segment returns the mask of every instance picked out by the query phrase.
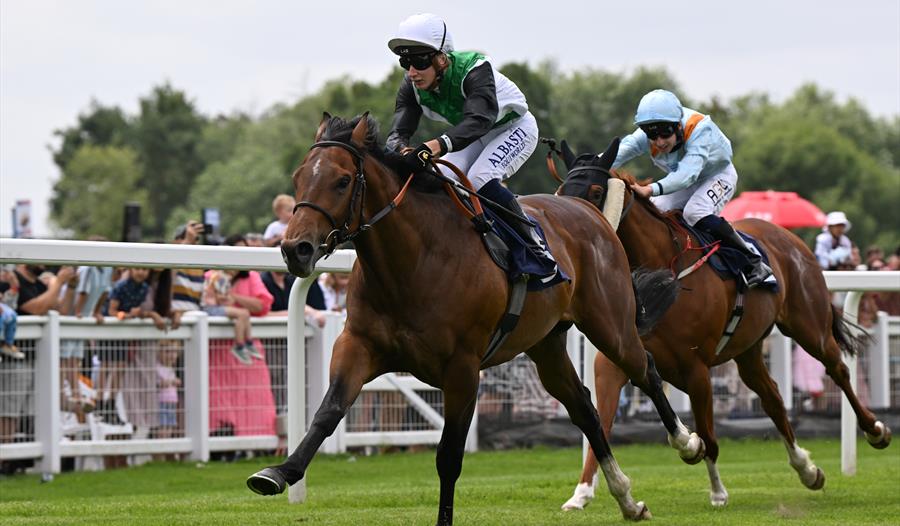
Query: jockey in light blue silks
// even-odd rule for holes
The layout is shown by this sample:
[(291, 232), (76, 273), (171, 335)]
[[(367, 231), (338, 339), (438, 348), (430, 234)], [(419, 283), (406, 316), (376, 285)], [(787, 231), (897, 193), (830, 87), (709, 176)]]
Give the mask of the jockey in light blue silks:
[(648, 153), (654, 165), (666, 173), (665, 177), (647, 186), (632, 184), (632, 189), (641, 196), (651, 198), (654, 204), (663, 211), (682, 208), (684, 219), (688, 224), (711, 234), (725, 246), (738, 250), (746, 256), (749, 262), (743, 271), (747, 286), (754, 287), (771, 275), (771, 270), (758, 255), (752, 252), (728, 222), (718, 215), (733, 196), (738, 176), (732, 162), (732, 148), (729, 140), (709, 117), (682, 106), (677, 97), (669, 91), (659, 89), (647, 93), (639, 103), (634, 122), (639, 128), (621, 141), (613, 169), (642, 154)]
[[(501, 184), (521, 167), (534, 151), (538, 142), (538, 127), (524, 96), (517, 86), (494, 67), (489, 57), (477, 52), (456, 51), (445, 22), (434, 14), (416, 14), (401, 23), (395, 37), (388, 42), (389, 49), (399, 57), (400, 66), (406, 71), (397, 95), (392, 128), (386, 142), (386, 148), (403, 153), (410, 170), (420, 170), (426, 166), (428, 157), (441, 157), (455, 165), (468, 177), (477, 191), (485, 197), (502, 205), (520, 216), (524, 214), (514, 195)], [(413, 148), (408, 144), (423, 115), (428, 118), (449, 125), (444, 133)], [(510, 225), (529, 246), (531, 250), (552, 259), (533, 226), (517, 221), (509, 221)], [(447, 177), (456, 178), (452, 171), (440, 167)]]

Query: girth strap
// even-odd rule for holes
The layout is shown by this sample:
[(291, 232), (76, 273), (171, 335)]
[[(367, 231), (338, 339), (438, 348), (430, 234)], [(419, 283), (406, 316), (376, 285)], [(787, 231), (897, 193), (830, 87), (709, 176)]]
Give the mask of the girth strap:
[(715, 350), (716, 356), (720, 353), (731, 339), (744, 314), (744, 291), (738, 291), (731, 317), (721, 338)]
[(482, 365), (486, 364), (504, 342), (517, 325), (523, 308), (527, 290), (527, 286), (528, 276), (524, 274), (521, 278), (511, 283), (510, 294), (506, 312), (501, 319), (493, 334), (485, 355), (481, 361)]

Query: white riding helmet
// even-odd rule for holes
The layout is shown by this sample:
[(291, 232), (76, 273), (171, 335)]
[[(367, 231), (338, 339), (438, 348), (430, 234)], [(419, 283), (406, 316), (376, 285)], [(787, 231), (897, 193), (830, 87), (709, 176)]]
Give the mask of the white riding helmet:
[(409, 17), (400, 24), (395, 37), (389, 40), (388, 46), (392, 52), (398, 55), (415, 54), (418, 49), (425, 48), (444, 53), (454, 50), (452, 35), (447, 31), (446, 23), (437, 15), (426, 13), (424, 14), (416, 14)]
[(678, 98), (672, 93), (666, 90), (658, 89), (650, 92), (643, 96), (638, 106), (635, 116), (634, 124), (638, 126), (652, 122), (671, 122), (675, 123), (680, 122), (683, 116), (683, 108)]
[(828, 226), (841, 225), (845, 225), (845, 232), (850, 230), (852, 224), (847, 218), (844, 212), (840, 211), (833, 211), (828, 213), (826, 219), (826, 229)]

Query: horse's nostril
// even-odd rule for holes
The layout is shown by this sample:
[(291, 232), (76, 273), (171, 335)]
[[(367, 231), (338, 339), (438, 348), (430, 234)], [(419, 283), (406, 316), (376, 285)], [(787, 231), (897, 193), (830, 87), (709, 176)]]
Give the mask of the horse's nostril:
[(300, 242), (295, 248), (295, 252), (298, 258), (302, 260), (310, 258), (314, 252), (314, 248), (312, 244), (308, 242)]

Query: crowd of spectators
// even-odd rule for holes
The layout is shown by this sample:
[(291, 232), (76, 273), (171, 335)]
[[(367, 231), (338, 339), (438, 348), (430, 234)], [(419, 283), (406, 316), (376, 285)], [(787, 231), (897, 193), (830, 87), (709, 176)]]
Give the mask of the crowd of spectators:
[[(167, 332), (181, 326), (184, 315), (192, 311), (227, 317), (234, 326), (234, 339), (210, 341), (210, 426), (217, 435), (274, 434), (276, 416), (271, 384), (285, 379), (283, 369), (270, 378), (271, 357), (267, 357), (262, 342), (252, 336), (251, 317), (286, 316), (290, 292), (295, 279), (288, 273), (191, 269), (154, 270), (143, 268), (117, 268), (92, 266), (48, 268), (41, 265), (19, 265), (0, 268), (0, 442), (12, 442), (34, 423), (28, 420), (33, 413), (34, 361), (15, 344), (17, 317), (23, 315), (46, 315), (50, 310), (107, 324), (149, 318), (160, 332), (159, 342), (126, 342), (111, 346), (84, 339), (65, 339), (60, 342), (61, 408), (83, 421), (89, 415), (111, 425), (141, 424), (153, 430), (152, 437), (171, 438), (181, 432), (183, 341), (166, 337)], [(305, 313), (308, 323), (324, 326), (326, 310), (341, 311), (346, 307), (346, 277), (323, 274), (310, 288)], [(279, 246), (294, 206), (293, 198), (281, 194), (272, 202), (275, 219), (264, 232), (227, 236), (225, 244), (237, 247)], [(196, 244), (204, 240), (204, 224), (192, 220), (176, 229), (171, 243)], [(21, 466), (6, 461), (1, 469), (10, 472)], [(243, 414), (235, 414), (239, 408), (246, 408)], [(277, 367), (284, 368), (283, 357)], [(139, 400), (132, 395), (143, 392)]]
[[(869, 246), (862, 256), (859, 248), (848, 235), (852, 227), (852, 223), (841, 210), (828, 213), (822, 232), (816, 238), (814, 252), (822, 270), (850, 270), (867, 271), (900, 270), (900, 246), (886, 258), (882, 247)], [(827, 393), (840, 396), (834, 383), (825, 383), (826, 372), (824, 365), (796, 345), (793, 357), (793, 386), (801, 393), (803, 410), (823, 410)], [(860, 326), (867, 329), (874, 326), (879, 312), (894, 316), (900, 316), (900, 292), (864, 292), (860, 301), (857, 321)], [(868, 388), (863, 368), (858, 368), (858, 394), (863, 402), (867, 404)], [(839, 309), (843, 309), (846, 292), (834, 292), (832, 296), (832, 303)]]

